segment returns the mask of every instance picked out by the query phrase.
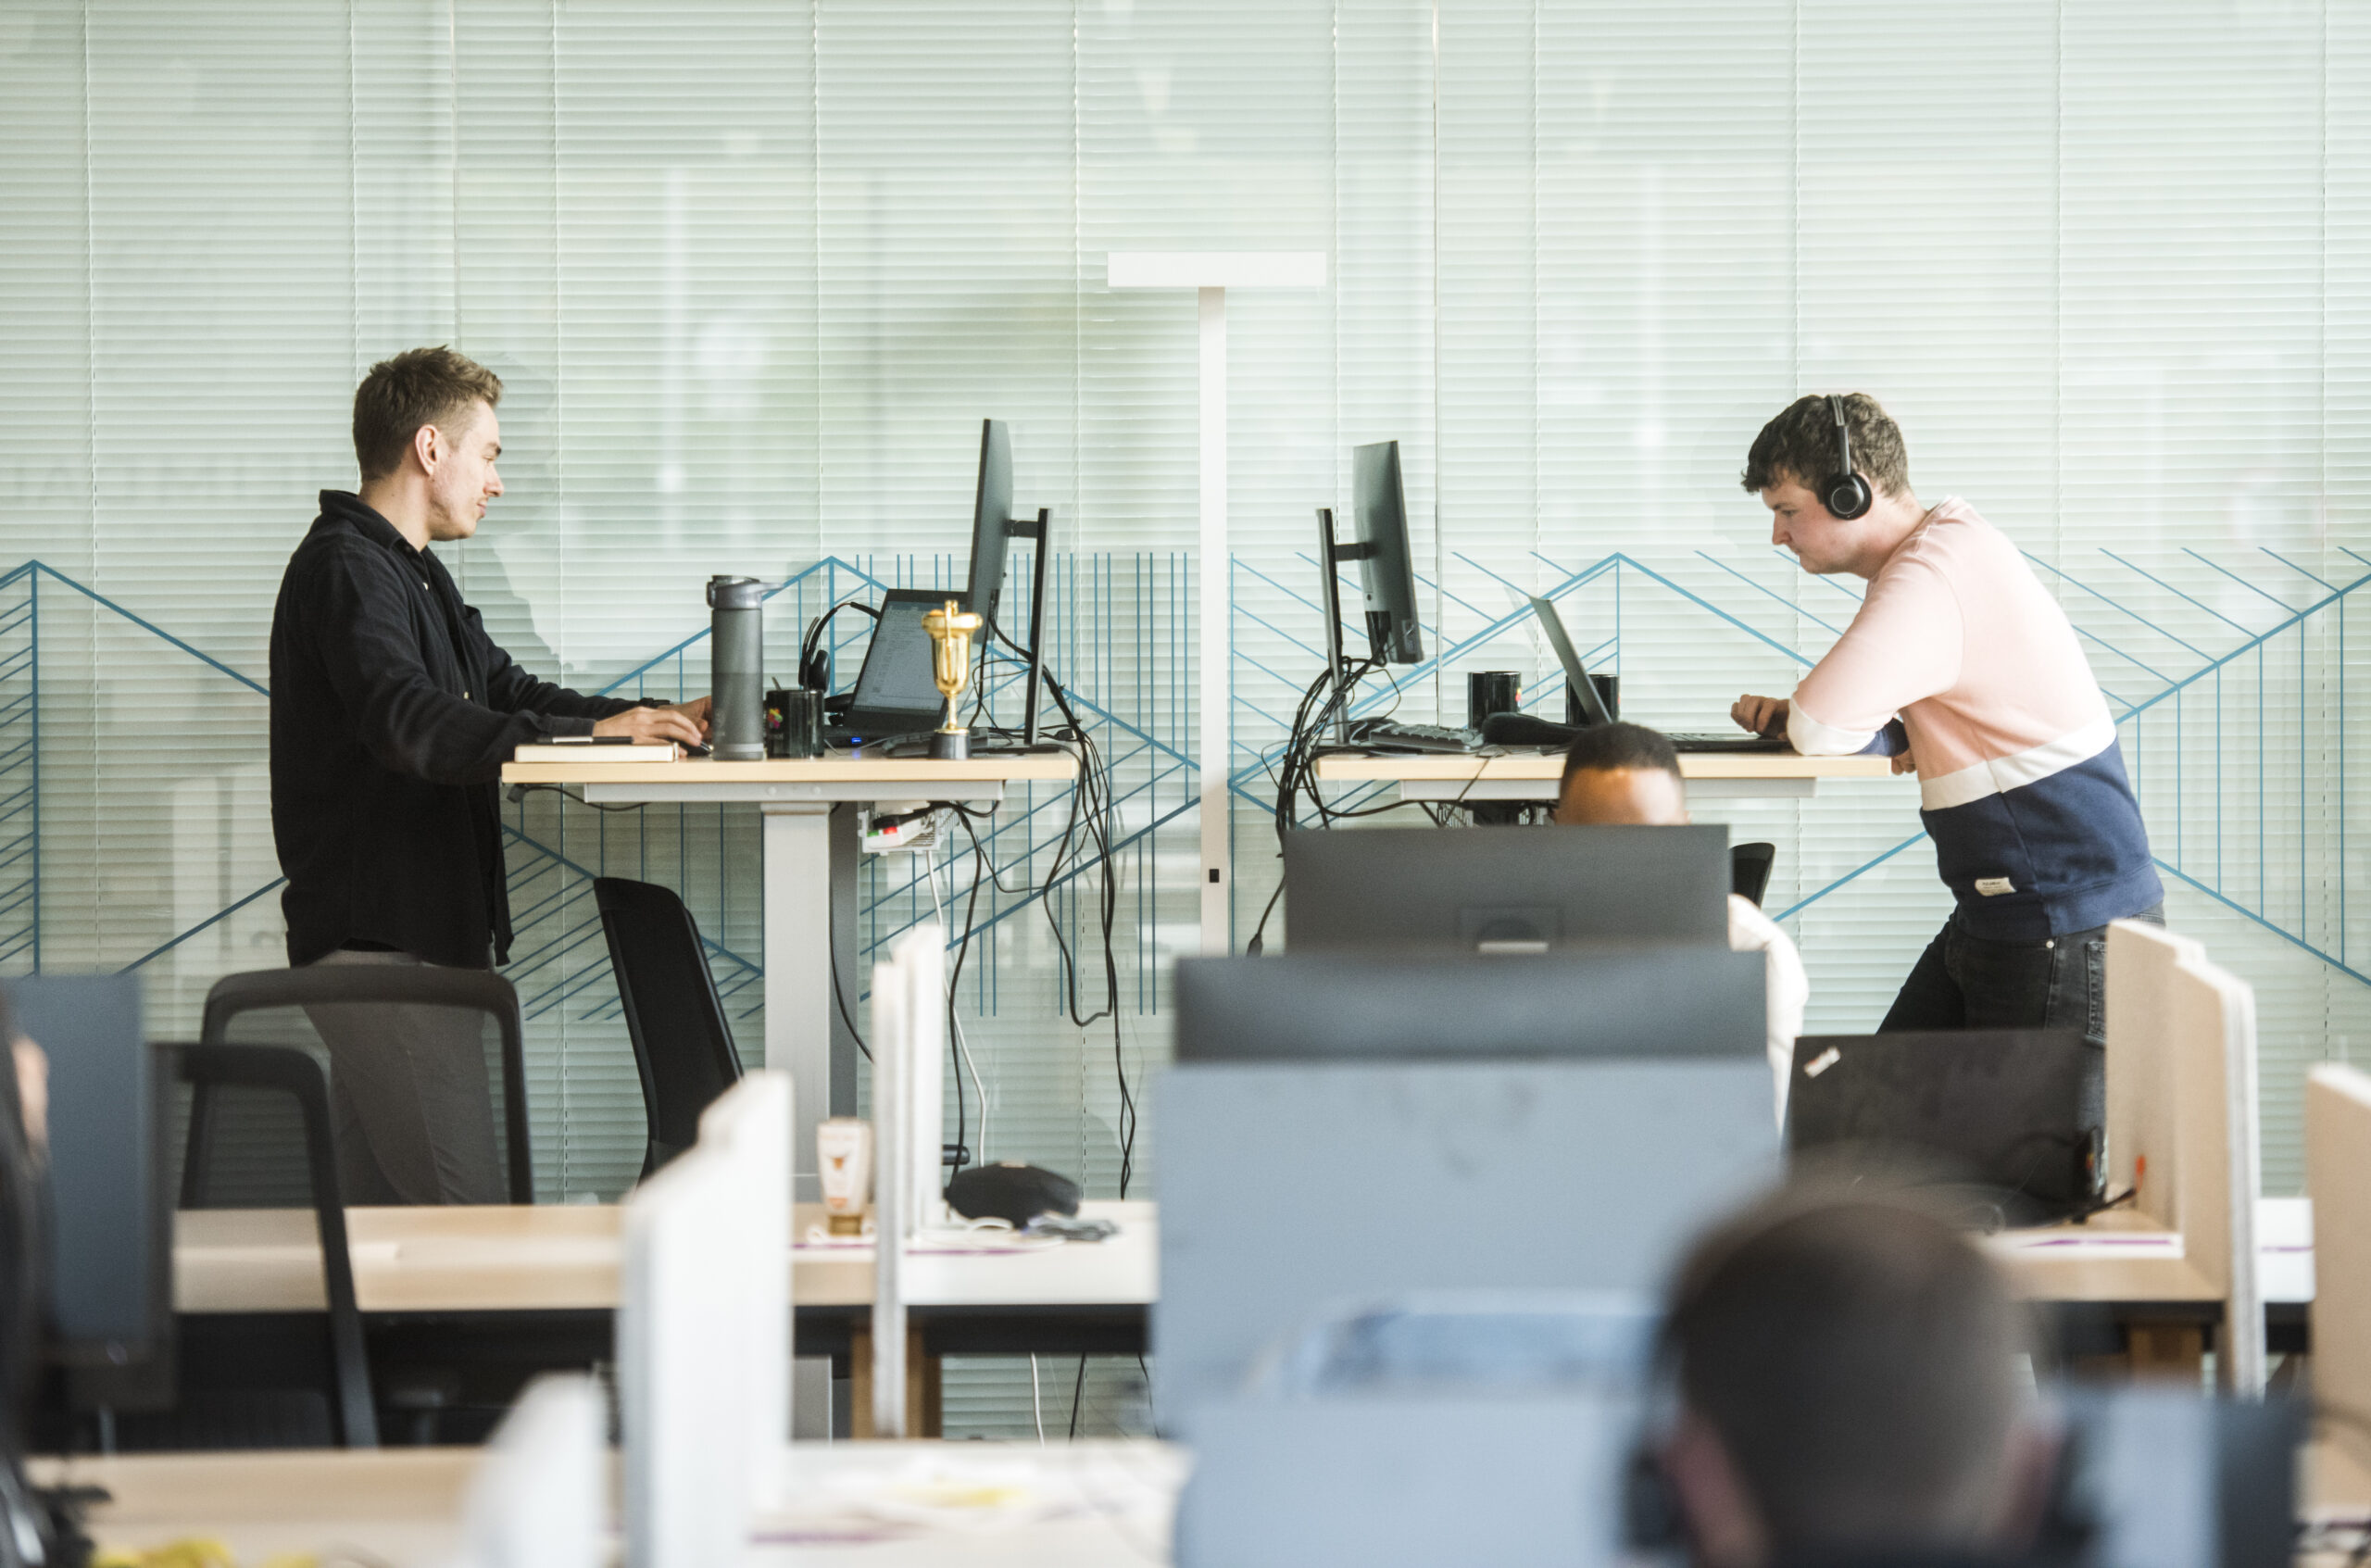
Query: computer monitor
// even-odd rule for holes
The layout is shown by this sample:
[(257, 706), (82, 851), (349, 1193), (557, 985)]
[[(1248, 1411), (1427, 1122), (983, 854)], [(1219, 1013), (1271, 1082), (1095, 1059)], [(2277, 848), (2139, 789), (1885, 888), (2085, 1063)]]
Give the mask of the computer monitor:
[(1714, 944), (1665, 944), (1570, 947), (1545, 953), (1489, 957), (1398, 951), (1188, 959), (1177, 964), (1175, 1059), (1180, 1062), (1378, 1060), (1456, 1061), (1580, 1058), (1732, 1058), (1763, 1063), (1763, 1123), (1769, 1122), (1763, 957)]
[(1010, 431), (1006, 422), (992, 418), (984, 420), (965, 607), (984, 618), (983, 639), (992, 634), (999, 610), (1012, 509), (1012, 464)]
[(6, 984), (16, 1025), (42, 1047), (48, 1060), (51, 1360), (72, 1369), (127, 1369), (166, 1357), (172, 1338), (172, 1199), (160, 1138), (171, 1085), (144, 1035), (139, 981), (135, 974), (20, 977)]
[(1009, 542), (1015, 537), (1032, 539), (1036, 546), (1027, 643), (1022, 644), (1027, 669), (1023, 741), (1034, 744), (1042, 676), (1044, 602), (1050, 533), (1048, 510), (1041, 508), (1033, 521), (1013, 518), (1012, 458), (1009, 427), (1001, 420), (984, 420), (965, 607), (984, 619), (978, 636), (983, 661), (993, 646), (998, 625)]
[(1728, 898), (1733, 878), (1725, 824), (1679, 826), (1599, 825), (1474, 829), (1308, 829), (1286, 834), (1284, 844), (1286, 933), (1291, 951), (1366, 950), (1384, 945), (1415, 945), (1494, 952), (1524, 951), (1590, 941), (1681, 941), (1726, 945)]
[[(1659, 1013), (1612, 983), (1599, 955), (1579, 950), (1509, 958), (1401, 954), (1189, 960), (1176, 970), (1177, 1062), (1156, 1088), (1161, 1143), (1160, 1295), (1152, 1320), (1157, 1412), (1191, 1440), (1193, 1417), (1321, 1312), (1429, 1289), (1654, 1292), (1689, 1235), (1778, 1173), (1757, 954), (1674, 944), (1642, 959), (1677, 962), (1657, 983)], [(1609, 1012), (1633, 1018), (1618, 1035), (1599, 1022)], [(1730, 999), (1717, 1010), (1700, 1000), (1708, 991)]]
[(1386, 663), (1413, 664), (1424, 659), (1417, 608), (1415, 582), (1398, 442), (1390, 441), (1353, 448), (1353, 500), (1366, 622), (1373, 657)]

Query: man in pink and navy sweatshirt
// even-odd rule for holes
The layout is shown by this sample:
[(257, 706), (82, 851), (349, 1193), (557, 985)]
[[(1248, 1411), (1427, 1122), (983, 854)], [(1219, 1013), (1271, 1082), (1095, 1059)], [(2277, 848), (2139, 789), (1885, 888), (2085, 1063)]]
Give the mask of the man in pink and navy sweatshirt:
[[(1766, 424), (1751, 445), (1741, 483), (1772, 509), (1774, 544), (1792, 549), (1807, 572), (1860, 576), (1870, 584), (1850, 626), (1788, 698), (1743, 696), (1732, 712), (1749, 731), (1784, 731), (1802, 755), (1892, 754), (1895, 771), (1920, 775), (1923, 821), (1958, 907), (1907, 978), (1880, 1029), (2076, 1027), (2098, 1041), (2103, 1034), (2105, 926), (2126, 917), (2162, 923), (2163, 893), (2110, 711), (2066, 617), (2010, 540), (1956, 496), (1926, 508), (1911, 491), (1902, 433), (1874, 398), (1856, 395), (1802, 397)], [(1850, 473), (1867, 482), (1861, 516), (1838, 517), (1852, 508)]]

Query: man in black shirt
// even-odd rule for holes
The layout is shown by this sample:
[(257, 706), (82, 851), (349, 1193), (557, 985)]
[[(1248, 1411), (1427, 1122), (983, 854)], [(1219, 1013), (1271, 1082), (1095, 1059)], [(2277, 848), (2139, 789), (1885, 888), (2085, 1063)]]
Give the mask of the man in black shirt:
[[(275, 840), (287, 884), (283, 897), (291, 963), (422, 963), (482, 969), (508, 960), (510, 934), (497, 793), (498, 771), (519, 744), (556, 735), (615, 734), (689, 745), (702, 741), (709, 699), (662, 708), (577, 693), (535, 680), (494, 644), (429, 545), (470, 538), (500, 484), (499, 379), (468, 358), (439, 346), (411, 350), (373, 367), (356, 395), (353, 432), (362, 479), (360, 493), (321, 492), (321, 513), (290, 561), (275, 609), (270, 648), (270, 763)], [(315, 1022), (332, 1054), (345, 1196), (350, 1203), (506, 1202), (478, 1019), (448, 1009), (342, 1007), (315, 1010)]]

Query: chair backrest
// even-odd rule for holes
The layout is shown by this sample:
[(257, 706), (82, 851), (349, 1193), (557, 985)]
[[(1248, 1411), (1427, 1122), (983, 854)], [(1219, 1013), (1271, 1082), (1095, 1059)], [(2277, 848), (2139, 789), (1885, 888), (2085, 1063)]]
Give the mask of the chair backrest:
[(1775, 845), (1766, 842), (1750, 842), (1731, 846), (1732, 892), (1760, 908), (1770, 878), (1775, 859)]
[[(470, 1010), (492, 1017), (499, 1032), (507, 1182), (510, 1203), (527, 1205), (533, 1203), (533, 1181), (523, 1056), (523, 1019), (517, 994), (507, 979), (490, 971), (408, 965), (334, 965), (249, 972), (225, 976), (209, 989), (202, 1018), (201, 1041), (208, 1045), (228, 1045), (231, 1022), (243, 1012), (347, 1003), (410, 1004)], [(211, 1119), (202, 1088), (193, 1106), (184, 1166), (184, 1207), (194, 1206), (192, 1182), (210, 1153)]]
[(376, 1448), (377, 1436), (368, 1360), (361, 1330), (338, 1175), (327, 1077), (320, 1062), (307, 1051), (289, 1046), (203, 1044), (175, 1047), (180, 1078), (198, 1089), (233, 1087), (278, 1092), (294, 1098), (301, 1119), (329, 1311), (332, 1354), (337, 1386), (332, 1399), (347, 1448)]
[(741, 1063), (696, 922), (679, 897), (662, 885), (603, 876), (593, 884), (646, 1101), (648, 1138), (644, 1174), (647, 1175), (697, 1140), (700, 1114), (742, 1076)]

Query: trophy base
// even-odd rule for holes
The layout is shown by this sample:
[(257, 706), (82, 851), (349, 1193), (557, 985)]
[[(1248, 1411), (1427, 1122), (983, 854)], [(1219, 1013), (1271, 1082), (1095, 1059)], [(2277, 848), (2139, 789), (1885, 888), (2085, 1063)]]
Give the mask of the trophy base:
[(960, 760), (970, 759), (968, 729), (943, 730), (931, 733), (929, 756), (934, 759), (946, 760)]

